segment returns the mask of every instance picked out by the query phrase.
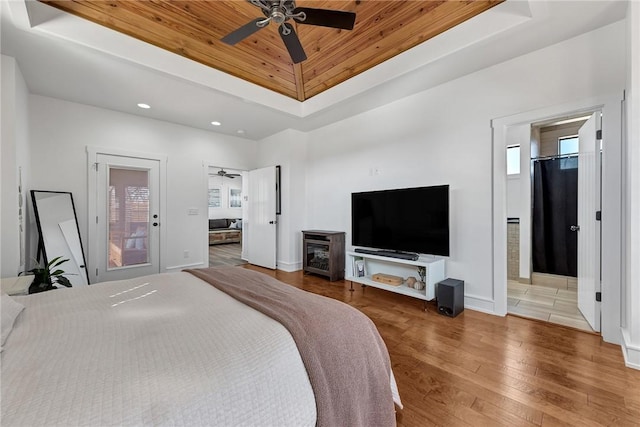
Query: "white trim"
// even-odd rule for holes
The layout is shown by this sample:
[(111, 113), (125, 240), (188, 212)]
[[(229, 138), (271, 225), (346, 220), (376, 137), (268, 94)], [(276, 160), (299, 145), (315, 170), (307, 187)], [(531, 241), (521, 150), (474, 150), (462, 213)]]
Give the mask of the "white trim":
[(464, 299), (464, 305), (465, 309), (468, 309), (489, 314), (503, 316), (507, 313), (501, 314), (496, 312), (495, 307), (495, 301), (488, 298), (465, 294)]
[(276, 269), (279, 270), (287, 272), (293, 272), (297, 271), (302, 270), (303, 266), (302, 267), (302, 262), (289, 262), (279, 261), (279, 259), (276, 263)]
[(188, 264), (174, 266), (170, 266), (166, 267), (165, 272), (181, 271), (182, 270), (189, 268), (200, 268), (207, 267), (208, 263), (208, 260), (205, 264), (205, 262), (200, 262)]
[(631, 344), (631, 338), (627, 330), (622, 329), (621, 332), (622, 340), (621, 345), (625, 363), (627, 367), (640, 370), (640, 346), (638, 346)]
[[(97, 265), (98, 251), (97, 245), (90, 242), (98, 242), (98, 230), (96, 222), (90, 218), (96, 215), (97, 209), (97, 194), (95, 190), (97, 187), (97, 177), (94, 166), (99, 154), (154, 160), (159, 162), (159, 176), (160, 186), (159, 191), (160, 221), (165, 221), (167, 217), (167, 175), (166, 171), (168, 159), (167, 155), (152, 153), (147, 153), (117, 149), (105, 147), (86, 146), (87, 158), (87, 188), (88, 192), (87, 205), (87, 221), (88, 227), (87, 234), (88, 238), (87, 251), (87, 262), (89, 274), (94, 284), (97, 280), (95, 273)], [(166, 261), (167, 233), (165, 229), (161, 228), (160, 233), (160, 248), (159, 271), (162, 272), (166, 271)]]
[(621, 184), (621, 114), (620, 102), (623, 98), (623, 93), (596, 97), (521, 113), (491, 120), (493, 153), (492, 160), (492, 193), (493, 275), (495, 307), (496, 314), (504, 315), (507, 311), (506, 244), (506, 184), (507, 180), (505, 147), (506, 147), (506, 127), (523, 124), (540, 122), (555, 117), (578, 114), (600, 110), (604, 113), (602, 126), (604, 139), (614, 143), (604, 145), (602, 172), (603, 197), (602, 206), (608, 208), (608, 216), (603, 215), (602, 230), (602, 282), (603, 302), (601, 306), (602, 320), (601, 324), (602, 338), (608, 342), (619, 344), (621, 340), (619, 331), (620, 327), (619, 318), (622, 265), (620, 244), (615, 245), (615, 239), (621, 239), (621, 217), (622, 213)]

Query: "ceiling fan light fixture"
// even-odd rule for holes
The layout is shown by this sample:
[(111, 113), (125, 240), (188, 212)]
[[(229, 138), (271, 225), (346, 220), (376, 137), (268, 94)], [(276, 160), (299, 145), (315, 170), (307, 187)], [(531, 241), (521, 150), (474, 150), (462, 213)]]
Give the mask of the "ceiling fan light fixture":
[(307, 59), (306, 55), (296, 32), (290, 24), (286, 22), (291, 19), (300, 24), (319, 26), (348, 30), (352, 30), (355, 24), (356, 14), (352, 12), (328, 9), (302, 8), (297, 8), (294, 0), (246, 0), (261, 10), (265, 18), (257, 18), (240, 27), (223, 37), (221, 41), (229, 45), (234, 45), (250, 36), (266, 26), (272, 21), (279, 26), (279, 33), (294, 64), (299, 63)]

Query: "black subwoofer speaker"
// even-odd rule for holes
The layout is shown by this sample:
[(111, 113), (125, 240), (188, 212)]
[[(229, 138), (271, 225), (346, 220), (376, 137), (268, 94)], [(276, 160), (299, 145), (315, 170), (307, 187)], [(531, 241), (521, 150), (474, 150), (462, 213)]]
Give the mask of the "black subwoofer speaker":
[(437, 304), (439, 313), (451, 317), (455, 317), (464, 310), (464, 281), (449, 278), (442, 281), (437, 284)]

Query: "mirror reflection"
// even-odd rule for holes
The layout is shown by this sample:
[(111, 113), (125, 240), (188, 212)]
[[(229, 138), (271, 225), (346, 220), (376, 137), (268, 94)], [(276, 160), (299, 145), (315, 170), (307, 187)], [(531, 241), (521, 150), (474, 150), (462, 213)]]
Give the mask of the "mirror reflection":
[(89, 279), (72, 195), (70, 192), (60, 192), (32, 190), (31, 195), (39, 234), (38, 249), (38, 254), (41, 266), (58, 257), (70, 260), (59, 267), (64, 270), (63, 276), (67, 278), (73, 287), (89, 285)]

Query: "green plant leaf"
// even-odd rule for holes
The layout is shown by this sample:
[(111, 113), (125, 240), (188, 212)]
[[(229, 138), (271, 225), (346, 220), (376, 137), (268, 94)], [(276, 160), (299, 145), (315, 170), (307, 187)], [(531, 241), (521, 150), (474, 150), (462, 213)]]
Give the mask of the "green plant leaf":
[(48, 267), (51, 269), (60, 265), (65, 262), (69, 261), (69, 259), (67, 259), (59, 260), (63, 257), (61, 256), (55, 258), (49, 262)]
[(58, 283), (66, 287), (72, 287), (72, 285), (68, 279), (69, 278), (67, 278), (63, 276), (59, 276), (56, 283)]

